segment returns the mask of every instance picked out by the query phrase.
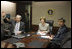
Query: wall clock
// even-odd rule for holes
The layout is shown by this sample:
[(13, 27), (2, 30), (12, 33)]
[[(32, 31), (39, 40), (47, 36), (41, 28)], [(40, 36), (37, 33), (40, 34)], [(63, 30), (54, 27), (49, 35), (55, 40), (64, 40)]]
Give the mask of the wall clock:
[(53, 13), (54, 13), (52, 9), (49, 9), (48, 11), (48, 15), (53, 15)]

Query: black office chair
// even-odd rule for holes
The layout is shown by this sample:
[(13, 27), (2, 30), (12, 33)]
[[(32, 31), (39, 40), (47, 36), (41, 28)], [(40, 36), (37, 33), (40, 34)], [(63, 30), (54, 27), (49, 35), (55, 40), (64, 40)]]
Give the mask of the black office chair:
[(60, 48), (71, 48), (71, 31), (68, 31), (64, 36), (63, 40), (60, 41), (60, 44), (58, 41), (56, 45), (60, 46)]
[[(68, 48), (71, 47), (71, 43), (70, 42), (71, 41), (71, 31), (69, 31), (66, 34), (64, 38), (62, 41), (61, 45), (60, 45), (62, 48), (65, 48), (65, 47)], [(68, 46), (69, 44), (70, 46)], [(67, 43), (68, 42), (68, 43)], [(66, 44), (67, 44), (67, 45)]]
[(51, 35), (52, 33), (53, 25), (54, 21), (52, 20), (46, 20), (47, 21), (45, 22), (49, 24), (49, 28)]
[(49, 43), (48, 48), (52, 48), (50, 47), (57, 48), (71, 48), (71, 31), (68, 32), (64, 35), (63, 40), (59, 41), (58, 39), (58, 41), (50, 42), (50, 45)]

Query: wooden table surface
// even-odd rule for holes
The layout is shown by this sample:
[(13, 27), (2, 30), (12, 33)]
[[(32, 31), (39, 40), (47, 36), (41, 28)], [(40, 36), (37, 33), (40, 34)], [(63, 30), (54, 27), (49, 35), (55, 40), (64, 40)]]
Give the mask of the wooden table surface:
[[(34, 40), (38, 40), (45, 43), (43, 44), (42, 48), (46, 48), (47, 46), (50, 42), (50, 40), (48, 39), (42, 39), (36, 38), (40, 35), (33, 35), (29, 37), (26, 37), (20, 40), (18, 43), (21, 42), (19, 43), (24, 43), (25, 45), (24, 49), (25, 48), (37, 48), (33, 46), (33, 47), (28, 46), (29, 43)], [(1, 48), (16, 48), (16, 47), (12, 45), (14, 44), (7, 43), (3, 41), (1, 41)]]

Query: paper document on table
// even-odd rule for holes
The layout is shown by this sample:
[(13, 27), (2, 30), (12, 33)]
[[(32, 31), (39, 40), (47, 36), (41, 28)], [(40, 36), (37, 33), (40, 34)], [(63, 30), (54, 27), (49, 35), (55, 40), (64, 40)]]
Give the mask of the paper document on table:
[(43, 38), (47, 38), (51, 39), (51, 37), (49, 36), (40, 36)]
[(37, 32), (37, 35), (46, 35), (46, 33), (40, 32), (41, 31)]

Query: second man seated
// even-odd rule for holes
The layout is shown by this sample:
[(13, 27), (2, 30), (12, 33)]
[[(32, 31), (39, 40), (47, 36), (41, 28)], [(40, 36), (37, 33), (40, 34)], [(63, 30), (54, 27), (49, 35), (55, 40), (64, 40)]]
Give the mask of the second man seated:
[(24, 24), (21, 20), (21, 15), (17, 15), (15, 19), (16, 20), (12, 22), (12, 28), (11, 29), (13, 34), (18, 35), (22, 33), (24, 33), (25, 28), (24, 30), (25, 27)]

